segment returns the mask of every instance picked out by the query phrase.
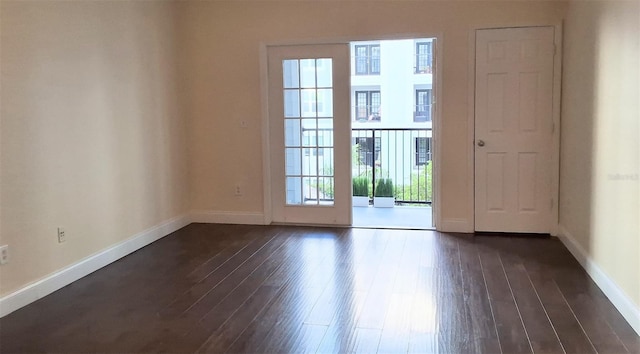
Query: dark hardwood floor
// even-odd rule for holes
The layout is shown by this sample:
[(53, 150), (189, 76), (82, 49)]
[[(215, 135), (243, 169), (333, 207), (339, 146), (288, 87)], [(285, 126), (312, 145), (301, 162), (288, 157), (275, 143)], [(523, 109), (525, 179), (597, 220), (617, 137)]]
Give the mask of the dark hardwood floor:
[(556, 238), (455, 235), (426, 231), (192, 224), (0, 320), (0, 352), (260, 352), (467, 353), (640, 353), (640, 339)]

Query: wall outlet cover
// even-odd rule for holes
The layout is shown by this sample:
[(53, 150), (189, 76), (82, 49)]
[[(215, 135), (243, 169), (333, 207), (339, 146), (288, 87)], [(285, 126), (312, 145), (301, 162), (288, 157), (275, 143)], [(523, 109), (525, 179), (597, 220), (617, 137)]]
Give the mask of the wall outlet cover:
[(9, 254), (8, 245), (2, 245), (4, 246), (0, 246), (0, 264), (4, 264), (8, 263), (9, 259)]

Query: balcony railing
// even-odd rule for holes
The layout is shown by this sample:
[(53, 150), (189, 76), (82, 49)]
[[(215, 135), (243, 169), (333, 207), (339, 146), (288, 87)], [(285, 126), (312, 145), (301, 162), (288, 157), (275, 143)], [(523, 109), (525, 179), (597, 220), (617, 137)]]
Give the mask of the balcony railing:
[(431, 105), (417, 105), (415, 106), (414, 117), (414, 122), (430, 122), (431, 120)]
[(377, 129), (357, 128), (352, 130), (352, 177), (366, 177), (369, 182), (369, 197), (373, 196), (375, 186), (380, 179), (391, 179), (395, 188), (396, 204), (431, 204), (433, 198), (432, 187), (432, 140), (431, 129)]
[(361, 122), (370, 121), (380, 121), (381, 119), (380, 113), (380, 109), (379, 105), (355, 105), (355, 121)]
[(432, 66), (430, 65), (422, 65), (414, 67), (414, 73), (417, 74), (432, 74)]

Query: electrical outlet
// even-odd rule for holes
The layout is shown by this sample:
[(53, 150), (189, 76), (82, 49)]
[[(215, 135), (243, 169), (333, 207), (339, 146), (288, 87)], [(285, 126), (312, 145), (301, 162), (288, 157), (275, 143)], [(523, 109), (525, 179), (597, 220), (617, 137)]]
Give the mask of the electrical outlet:
[(63, 243), (67, 240), (66, 239), (65, 229), (61, 227), (60, 227), (56, 230), (58, 230), (58, 241), (59, 243)]
[(9, 254), (8, 245), (2, 245), (4, 246), (0, 246), (0, 264), (2, 265), (8, 263), (9, 259)]
[(242, 188), (241, 188), (240, 184), (236, 184), (235, 186), (234, 195), (237, 196), (242, 196), (243, 194)]

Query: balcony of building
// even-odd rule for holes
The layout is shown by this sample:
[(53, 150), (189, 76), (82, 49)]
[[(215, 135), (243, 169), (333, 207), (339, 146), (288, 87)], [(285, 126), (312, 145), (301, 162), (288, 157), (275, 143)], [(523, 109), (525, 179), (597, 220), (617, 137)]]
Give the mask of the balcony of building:
[[(353, 226), (362, 227), (432, 228), (433, 177), (432, 168), (432, 132), (430, 128), (421, 129), (409, 128), (360, 128), (352, 130), (352, 173), (354, 188), (354, 196), (366, 194), (366, 203), (362, 206), (353, 206)], [(392, 207), (382, 208), (374, 207), (374, 199), (381, 181), (387, 181), (393, 186)], [(366, 185), (366, 193), (355, 185)]]

